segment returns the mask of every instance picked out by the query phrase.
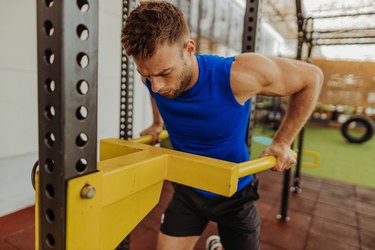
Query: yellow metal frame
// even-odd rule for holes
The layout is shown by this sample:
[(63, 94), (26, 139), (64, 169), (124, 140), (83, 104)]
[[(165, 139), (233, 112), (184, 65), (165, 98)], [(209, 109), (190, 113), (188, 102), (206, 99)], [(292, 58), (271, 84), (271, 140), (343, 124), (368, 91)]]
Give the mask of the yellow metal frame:
[[(277, 163), (275, 157), (271, 156), (239, 164), (152, 146), (142, 144), (138, 142), (115, 139), (101, 140), (100, 161), (98, 165), (98, 172), (72, 179), (68, 182), (67, 195), (66, 244), (67, 249), (114, 249), (149, 212), (158, 202), (160, 197), (163, 181), (167, 180), (216, 193), (225, 196), (231, 196), (237, 189), (238, 178), (271, 168)], [(82, 197), (82, 189), (89, 186), (96, 191), (92, 198)], [(148, 137), (146, 141), (150, 142), (152, 138)]]
[[(163, 181), (167, 180), (219, 194), (225, 196), (232, 196), (237, 189), (238, 178), (272, 168), (276, 163), (276, 157), (270, 156), (238, 164), (206, 157), (176, 151), (142, 144), (152, 142), (152, 136), (147, 136), (129, 141), (117, 139), (109, 139), (101, 140), (100, 161), (97, 167), (97, 172), (72, 179), (67, 183), (66, 233), (66, 249), (92, 250), (97, 249), (114, 249), (150, 211), (159, 202)], [(39, 250), (39, 213), (38, 204), (39, 174), (36, 173), (36, 236), (35, 247)], [(164, 139), (169, 136), (164, 130), (159, 139)], [(316, 155), (312, 156), (320, 160)]]

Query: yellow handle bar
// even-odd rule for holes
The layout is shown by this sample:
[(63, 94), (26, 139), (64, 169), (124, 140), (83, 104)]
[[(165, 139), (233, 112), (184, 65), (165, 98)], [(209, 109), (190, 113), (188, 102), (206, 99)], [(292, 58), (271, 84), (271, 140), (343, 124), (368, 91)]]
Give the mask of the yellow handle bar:
[[(141, 137), (130, 140), (130, 141), (145, 144), (150, 144), (153, 142), (153, 138), (152, 135), (144, 135), (146, 136), (141, 136)], [(169, 136), (167, 131), (166, 130), (162, 130), (162, 131), (159, 135), (159, 140), (161, 141), (167, 139)]]
[[(265, 170), (273, 168), (276, 164), (276, 157), (272, 156), (267, 156), (261, 158), (245, 162), (239, 164), (239, 177), (243, 177), (249, 175), (253, 173), (257, 173)], [(145, 144), (151, 144), (153, 140), (153, 139), (152, 135), (147, 135), (137, 138), (133, 139), (130, 141)], [(167, 131), (163, 130), (160, 134), (159, 136), (159, 140), (161, 141), (167, 139), (169, 136)], [(298, 155), (294, 152), (295, 158)]]

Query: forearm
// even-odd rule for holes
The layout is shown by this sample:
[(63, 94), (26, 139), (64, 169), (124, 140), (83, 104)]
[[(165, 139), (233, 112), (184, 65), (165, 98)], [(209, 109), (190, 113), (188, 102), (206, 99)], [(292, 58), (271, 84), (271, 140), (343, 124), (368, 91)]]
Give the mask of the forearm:
[(162, 118), (155, 101), (152, 97), (150, 97), (152, 109), (153, 121), (153, 125), (156, 125), (163, 126), (164, 123)]
[(274, 137), (274, 141), (277, 143), (284, 143), (290, 146), (296, 137), (301, 129), (305, 124), (309, 118), (311, 114), (315, 108), (319, 95), (322, 82), (322, 76), (317, 73), (315, 77), (309, 80), (312, 81), (303, 88), (303, 89), (289, 97), (289, 102), (287, 110), (284, 118), (279, 128)]

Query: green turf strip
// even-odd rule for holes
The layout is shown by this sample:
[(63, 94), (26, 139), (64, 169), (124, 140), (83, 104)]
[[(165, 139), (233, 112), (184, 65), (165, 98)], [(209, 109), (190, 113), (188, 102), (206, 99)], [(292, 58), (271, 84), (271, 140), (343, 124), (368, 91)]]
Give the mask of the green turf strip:
[[(321, 157), (321, 167), (314, 169), (303, 168), (302, 173), (346, 182), (364, 186), (375, 187), (375, 136), (370, 140), (361, 144), (348, 143), (343, 137), (338, 129), (307, 126), (305, 130), (304, 147), (305, 150), (311, 150), (319, 152)], [(256, 142), (253, 142), (252, 153), (252, 158), (257, 158), (261, 153), (265, 146)], [(257, 128), (254, 131), (253, 136), (271, 136), (272, 132)]]

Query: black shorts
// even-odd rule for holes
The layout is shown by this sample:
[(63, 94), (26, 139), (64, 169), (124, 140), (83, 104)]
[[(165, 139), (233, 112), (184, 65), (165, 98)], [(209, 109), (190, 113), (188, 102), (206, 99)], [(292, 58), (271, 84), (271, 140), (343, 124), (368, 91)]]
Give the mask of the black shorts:
[(210, 220), (217, 223), (220, 237), (225, 250), (244, 250), (259, 249), (260, 220), (255, 206), (255, 202), (259, 197), (257, 190), (258, 181), (255, 176), (253, 181), (240, 191), (236, 193), (231, 197), (219, 197), (209, 198), (202, 196), (191, 188), (180, 184), (174, 184), (175, 193), (164, 214), (160, 230), (164, 234), (177, 237), (190, 236), (200, 236)]

